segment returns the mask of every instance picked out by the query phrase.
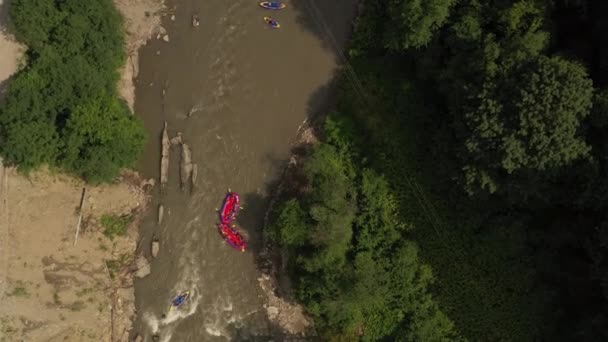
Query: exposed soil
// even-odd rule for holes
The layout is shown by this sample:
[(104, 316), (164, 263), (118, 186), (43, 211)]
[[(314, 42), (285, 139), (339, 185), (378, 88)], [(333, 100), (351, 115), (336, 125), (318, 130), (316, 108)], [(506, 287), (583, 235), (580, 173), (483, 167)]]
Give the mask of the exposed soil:
[[(0, 341), (126, 341), (134, 313), (132, 279), (129, 267), (133, 260), (136, 247), (136, 232), (137, 218), (144, 209), (147, 200), (144, 192), (140, 189), (138, 175), (127, 173), (120, 182), (114, 185), (88, 187), (82, 212), (83, 219), (77, 242), (75, 236), (78, 219), (78, 209), (84, 184), (66, 176), (54, 175), (47, 170), (34, 173), (27, 177), (19, 174), (13, 169), (2, 169), (0, 195), (2, 200), (0, 228), (3, 232), (0, 277), (3, 287), (3, 304), (0, 308)], [(112, 240), (104, 235), (100, 220), (103, 214), (129, 215), (135, 218), (125, 236), (116, 237)]]

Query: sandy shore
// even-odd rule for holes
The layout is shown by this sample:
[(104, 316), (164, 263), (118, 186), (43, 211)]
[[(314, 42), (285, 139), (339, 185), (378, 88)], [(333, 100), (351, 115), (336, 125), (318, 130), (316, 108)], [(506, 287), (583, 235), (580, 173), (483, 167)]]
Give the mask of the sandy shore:
[[(44, 170), (34, 173), (28, 179), (13, 169), (4, 168), (0, 162), (0, 298), (4, 304), (0, 308), (0, 341), (127, 341), (134, 312), (134, 293), (130, 266), (135, 256), (138, 218), (144, 210), (147, 199), (137, 175), (128, 172), (118, 184), (88, 188), (83, 214), (82, 229), (74, 246), (75, 230), (78, 220), (77, 210), (84, 184), (80, 181)], [(114, 0), (125, 19), (128, 61), (123, 69), (119, 92), (133, 109), (134, 100), (134, 79), (137, 75), (138, 50), (160, 26), (160, 13), (163, 7), (161, 0)], [(4, 90), (10, 78), (18, 69), (25, 48), (16, 42), (6, 29), (8, 16), (6, 5), (8, 0), (0, 0), (0, 91)], [(103, 214), (130, 215), (134, 220), (126, 236), (111, 240), (102, 234), (100, 219)]]
[(24, 47), (15, 41), (11, 34), (7, 30), (8, 8), (7, 9), (8, 0), (0, 0), (0, 97), (5, 88), (6, 82), (17, 70), (24, 51)]
[(161, 15), (164, 9), (164, 5), (162, 0), (113, 0), (116, 6), (123, 16), (125, 29), (127, 35), (126, 42), (127, 61), (121, 72), (122, 76), (118, 88), (121, 97), (125, 99), (131, 109), (134, 110), (135, 94), (135, 90), (134, 81), (137, 77), (139, 72), (139, 56), (138, 51), (148, 40), (152, 36), (164, 31), (161, 25)]

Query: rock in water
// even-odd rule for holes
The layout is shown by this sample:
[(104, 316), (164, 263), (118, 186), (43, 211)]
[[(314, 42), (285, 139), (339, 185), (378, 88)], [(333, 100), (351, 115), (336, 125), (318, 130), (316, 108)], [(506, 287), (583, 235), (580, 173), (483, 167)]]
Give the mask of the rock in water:
[(136, 269), (135, 276), (139, 278), (143, 278), (151, 273), (151, 269), (150, 264), (145, 257), (141, 256), (139, 256), (136, 261)]
[(157, 223), (159, 225), (161, 225), (163, 220), (164, 214), (164, 207), (161, 203), (158, 208), (158, 212)]
[(191, 176), (192, 172), (191, 150), (188, 145), (182, 142), (182, 153), (181, 158), (180, 169), (181, 187), (183, 191)]
[(192, 26), (194, 27), (198, 27), (200, 23), (198, 17), (195, 15), (193, 15), (192, 20)]
[(170, 142), (168, 137), (167, 128), (167, 121), (164, 124), (164, 129), (162, 135), (161, 157), (160, 176), (160, 180), (161, 188), (165, 186), (168, 180), (169, 158)]
[(196, 185), (196, 181), (198, 176), (198, 166), (197, 164), (193, 164), (192, 167), (192, 172), (191, 181), (193, 189)]
[(151, 253), (152, 257), (156, 258), (158, 254), (160, 246), (159, 240), (158, 239), (154, 239), (152, 242), (151, 247)]
[(135, 342), (143, 342), (143, 338), (142, 336), (138, 334), (135, 338), (134, 341)]
[(170, 141), (171, 145), (177, 145), (183, 143), (182, 133), (180, 132), (178, 132), (176, 136), (172, 138), (171, 139)]

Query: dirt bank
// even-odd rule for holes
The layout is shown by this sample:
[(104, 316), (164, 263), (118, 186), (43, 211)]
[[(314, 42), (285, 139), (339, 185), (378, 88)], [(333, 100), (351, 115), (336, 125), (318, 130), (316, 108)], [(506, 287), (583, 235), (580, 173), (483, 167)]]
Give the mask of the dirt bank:
[(14, 37), (7, 31), (8, 21), (8, 0), (0, 0), (0, 99), (5, 88), (6, 80), (17, 71), (21, 57), (24, 51), (24, 47), (15, 41)]
[(135, 98), (135, 88), (134, 81), (137, 77), (139, 72), (139, 50), (141, 46), (145, 45), (149, 38), (160, 33), (165, 32), (161, 25), (161, 15), (164, 9), (164, 4), (162, 0), (113, 0), (116, 6), (124, 18), (124, 24), (126, 35), (126, 46), (127, 60), (125, 65), (121, 71), (121, 78), (118, 88), (120, 96), (125, 99), (132, 111), (133, 110)]
[[(131, 263), (136, 247), (136, 232), (137, 218), (144, 209), (147, 198), (140, 188), (138, 175), (132, 173), (126, 174), (119, 184), (94, 187), (88, 187), (83, 208), (83, 222), (77, 242), (74, 246), (79, 204), (84, 184), (71, 178), (42, 171), (34, 173), (28, 178), (16, 173), (14, 169), (3, 169), (0, 173), (1, 219), (0, 224), (3, 232), (0, 279), (4, 287), (3, 304), (0, 308), (0, 341), (125, 341), (134, 312), (132, 278), (127, 266)], [(134, 218), (126, 235), (111, 239), (104, 235), (100, 218), (106, 214), (130, 216)]]

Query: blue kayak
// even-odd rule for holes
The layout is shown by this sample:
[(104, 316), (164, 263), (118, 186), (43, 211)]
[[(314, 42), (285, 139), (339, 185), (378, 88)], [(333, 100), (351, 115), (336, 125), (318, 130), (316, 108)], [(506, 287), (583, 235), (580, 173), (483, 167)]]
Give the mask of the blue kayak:
[(264, 1), (266, 2), (259, 2), (260, 6), (266, 9), (275, 10), (279, 10), (284, 8), (287, 6), (283, 3), (279, 2), (270, 2)]
[(176, 298), (172, 300), (169, 310), (170, 312), (175, 309), (179, 308), (189, 297), (190, 295), (190, 291), (186, 291), (184, 292), (176, 297)]
[(273, 28), (277, 28), (277, 29), (281, 27), (279, 23), (279, 22), (272, 18), (268, 17), (264, 17), (264, 21)]

